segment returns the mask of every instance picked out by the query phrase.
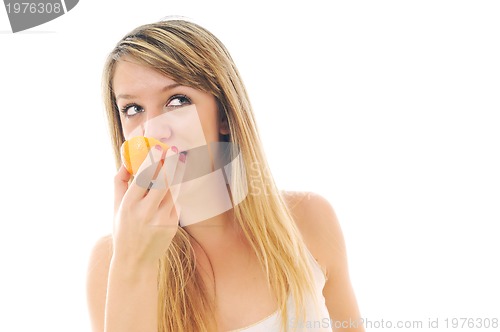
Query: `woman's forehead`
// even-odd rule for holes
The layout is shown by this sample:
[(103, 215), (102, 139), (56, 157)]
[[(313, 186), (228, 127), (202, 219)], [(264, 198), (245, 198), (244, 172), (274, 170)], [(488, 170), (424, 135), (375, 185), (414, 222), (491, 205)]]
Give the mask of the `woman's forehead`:
[(163, 74), (152, 68), (127, 59), (117, 61), (112, 79), (112, 85), (116, 96), (123, 94), (128, 95), (135, 91), (138, 92), (150, 90), (164, 90), (179, 84), (171, 78)]

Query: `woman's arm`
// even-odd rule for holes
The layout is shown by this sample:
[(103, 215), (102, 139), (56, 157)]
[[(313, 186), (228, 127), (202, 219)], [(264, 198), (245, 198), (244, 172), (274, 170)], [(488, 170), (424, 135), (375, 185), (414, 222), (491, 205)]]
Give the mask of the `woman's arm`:
[(148, 268), (128, 266), (115, 261), (112, 257), (112, 241), (110, 236), (98, 240), (92, 252), (89, 264), (87, 280), (87, 297), (92, 329), (93, 332), (112, 331), (157, 331), (157, 275), (158, 271), (157, 267)]
[[(156, 182), (163, 181), (164, 185), (149, 189), (145, 186), (137, 183), (135, 178), (129, 186), (130, 175), (123, 165), (115, 177), (115, 222), (112, 236), (97, 243), (91, 256), (88, 275), (88, 290), (89, 308), (94, 332), (158, 332), (158, 278), (159, 259), (164, 255), (177, 231), (178, 219), (172, 196), (167, 184), (165, 165), (163, 163), (164, 154), (160, 155), (152, 150), (154, 160), (160, 160)], [(150, 165), (141, 165), (139, 173)]]
[(333, 209), (326, 199), (318, 195), (309, 193), (294, 194), (289, 202), (290, 208), (308, 248), (320, 265), (326, 269), (327, 279), (323, 292), (332, 323), (346, 327), (337, 331), (365, 331), (360, 321), (360, 314), (354, 292), (350, 281), (346, 251), (343, 235), (337, 218)]
[(87, 297), (89, 313), (91, 324), (92, 332), (100, 332), (104, 331), (104, 323), (107, 287), (110, 263), (112, 256), (112, 239), (110, 235), (99, 240), (95, 245), (93, 249), (89, 260), (87, 276)]
[(157, 281), (158, 271), (158, 266), (140, 266), (127, 263), (129, 262), (112, 259), (110, 266), (108, 278), (107, 293), (105, 312), (105, 331), (117, 331), (158, 332), (158, 285)]

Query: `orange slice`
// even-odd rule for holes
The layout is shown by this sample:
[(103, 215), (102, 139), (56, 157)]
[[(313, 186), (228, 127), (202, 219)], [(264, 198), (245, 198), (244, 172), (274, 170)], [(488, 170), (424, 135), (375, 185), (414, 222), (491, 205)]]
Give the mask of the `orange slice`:
[(157, 145), (159, 146), (164, 150), (170, 149), (168, 145), (154, 138), (141, 136), (136, 136), (124, 142), (121, 147), (121, 159), (127, 170), (130, 174), (135, 175), (139, 168), (146, 158), (150, 150)]

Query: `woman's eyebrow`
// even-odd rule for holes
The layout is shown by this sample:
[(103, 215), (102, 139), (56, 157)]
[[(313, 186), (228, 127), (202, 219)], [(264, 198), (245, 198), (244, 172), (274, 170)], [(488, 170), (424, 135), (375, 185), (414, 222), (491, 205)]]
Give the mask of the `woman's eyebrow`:
[[(161, 92), (164, 92), (175, 88), (182, 85), (179, 83), (174, 83), (167, 85), (161, 89)], [(133, 95), (127, 94), (120, 94), (116, 96), (116, 100), (121, 99), (133, 99), (138, 97)]]

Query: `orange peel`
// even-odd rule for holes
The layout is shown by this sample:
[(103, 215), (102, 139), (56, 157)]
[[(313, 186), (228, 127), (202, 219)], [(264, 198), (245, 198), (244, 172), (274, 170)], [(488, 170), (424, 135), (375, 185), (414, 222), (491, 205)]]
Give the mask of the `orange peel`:
[(152, 137), (137, 136), (123, 142), (120, 150), (122, 162), (130, 174), (135, 175), (146, 158), (152, 148), (158, 146), (164, 151), (168, 150), (170, 147), (166, 144)]

